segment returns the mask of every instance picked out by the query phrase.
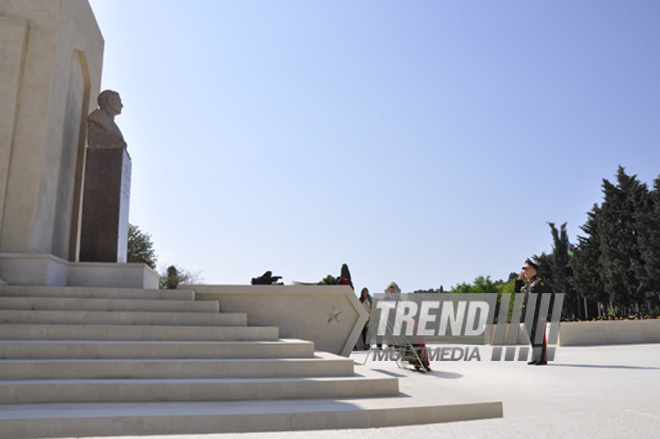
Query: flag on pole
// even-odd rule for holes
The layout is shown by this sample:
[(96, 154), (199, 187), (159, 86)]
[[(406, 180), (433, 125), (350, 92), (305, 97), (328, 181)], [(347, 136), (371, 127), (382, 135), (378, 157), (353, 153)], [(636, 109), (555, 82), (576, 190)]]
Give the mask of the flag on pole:
[(572, 256), (574, 255), (574, 247), (567, 238), (567, 250), (569, 255)]

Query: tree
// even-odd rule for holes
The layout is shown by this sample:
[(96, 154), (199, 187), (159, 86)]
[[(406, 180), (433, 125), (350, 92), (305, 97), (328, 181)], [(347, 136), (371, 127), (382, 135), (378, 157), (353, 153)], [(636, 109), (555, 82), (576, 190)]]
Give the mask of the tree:
[(319, 285), (339, 285), (339, 279), (329, 274), (319, 282)]
[(135, 263), (144, 263), (155, 270), (157, 258), (150, 235), (141, 231), (136, 225), (129, 224), (128, 240), (127, 261)]
[(159, 281), (159, 289), (176, 289), (181, 284), (193, 284), (201, 282), (201, 272), (191, 272), (182, 267), (178, 267), (174, 265), (170, 265), (165, 270), (161, 270), (161, 273)]
[(552, 290), (553, 271), (552, 266), (552, 257), (544, 252), (539, 255), (533, 255), (531, 259), (538, 266), (537, 275), (543, 279), (547, 287)]
[(654, 190), (648, 193), (646, 198), (636, 213), (636, 219), (638, 226), (637, 242), (639, 247), (641, 261), (634, 261), (634, 266), (635, 272), (638, 278), (644, 285), (644, 289), (648, 291), (660, 291), (660, 178), (657, 178), (654, 183)]
[(498, 293), (497, 285), (491, 280), (489, 275), (487, 276), (479, 275), (474, 280), (473, 284), (463, 283), (458, 284), (449, 291), (452, 293)]
[(554, 223), (548, 223), (551, 229), (551, 233), (553, 238), (553, 250), (549, 258), (551, 275), (546, 282), (554, 293), (565, 293), (564, 304), (562, 310), (564, 317), (573, 317), (581, 315), (581, 307), (578, 295), (572, 286), (570, 280), (573, 276), (572, 269), (569, 264), (568, 246), (568, 237), (566, 229), (566, 223), (563, 223), (558, 231)]
[(637, 237), (639, 233), (640, 224), (635, 213), (637, 209), (642, 208), (648, 192), (646, 185), (639, 182), (635, 176), (629, 176), (625, 173), (624, 168), (620, 166), (617, 172), (617, 186), (604, 179), (603, 184), (604, 200), (601, 207), (601, 220), (599, 224), (599, 242), (601, 250), (599, 259), (602, 270), (602, 279), (606, 292), (614, 302), (624, 306), (630, 305), (636, 301), (636, 292), (640, 283), (634, 268), (643, 265)]
[[(601, 220), (601, 210), (596, 203), (587, 214), (588, 218), (586, 223), (580, 228), (587, 236), (578, 236), (578, 242), (573, 257), (569, 259), (573, 275), (570, 279), (571, 286), (582, 296), (590, 300), (594, 303), (598, 303), (603, 304), (609, 302), (609, 297), (605, 291), (604, 285), (601, 276), (600, 263), (599, 259), (601, 251), (600, 246), (600, 236), (599, 223)], [(586, 315), (594, 315), (590, 311)]]
[(433, 294), (440, 293), (444, 292), (443, 287), (441, 286), (437, 289), (435, 289), (431, 288), (426, 290), (422, 289), (415, 290), (411, 293), (416, 294)]

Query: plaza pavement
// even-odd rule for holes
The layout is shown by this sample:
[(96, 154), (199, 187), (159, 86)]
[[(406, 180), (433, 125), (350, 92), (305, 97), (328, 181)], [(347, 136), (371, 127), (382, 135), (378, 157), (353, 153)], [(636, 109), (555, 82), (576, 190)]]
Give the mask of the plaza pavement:
[[(403, 393), (423, 391), (439, 401), (450, 400), (455, 395), (462, 399), (475, 395), (481, 400), (503, 401), (504, 418), (449, 423), (380, 428), (260, 433), (245, 433), (167, 436), (171, 439), (295, 439), (312, 438), (335, 439), (368, 438), (420, 438), (443, 437), (470, 438), (660, 438), (660, 344), (582, 347), (558, 347), (554, 361), (547, 366), (529, 366), (524, 362), (490, 362), (490, 347), (480, 347), (481, 362), (432, 362), (433, 372), (426, 375), (398, 368), (394, 362), (368, 360), (366, 366), (400, 376), (400, 389)], [(366, 352), (354, 352), (352, 358), (359, 364), (363, 363)]]

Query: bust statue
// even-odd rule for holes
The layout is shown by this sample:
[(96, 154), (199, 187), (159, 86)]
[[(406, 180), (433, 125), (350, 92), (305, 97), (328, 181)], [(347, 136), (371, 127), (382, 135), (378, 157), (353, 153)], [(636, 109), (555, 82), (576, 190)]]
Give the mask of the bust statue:
[(88, 116), (88, 128), (87, 135), (89, 147), (100, 148), (126, 148), (126, 143), (119, 128), (114, 121), (114, 116), (120, 114), (123, 106), (119, 94), (111, 90), (105, 90), (99, 94), (97, 99), (99, 107)]

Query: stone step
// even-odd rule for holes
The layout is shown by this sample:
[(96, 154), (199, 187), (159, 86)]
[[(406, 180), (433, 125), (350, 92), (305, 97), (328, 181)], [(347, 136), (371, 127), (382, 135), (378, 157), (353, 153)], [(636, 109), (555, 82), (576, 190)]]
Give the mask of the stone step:
[(227, 341), (266, 340), (274, 341), (278, 339), (279, 327), (260, 327), (236, 326), (232, 327), (212, 326), (190, 326), (120, 325), (64, 325), (2, 324), (0, 328), (0, 339), (23, 340), (121, 340), (129, 341), (138, 340), (170, 340), (174, 341), (191, 340)]
[(321, 377), (241, 378), (167, 379), (99, 379), (0, 381), (0, 404), (24, 404), (98, 402), (198, 401), (235, 401), (313, 398), (340, 398), (394, 396), (398, 394), (398, 379), (375, 371), (365, 370), (363, 374), (343, 377)]
[(105, 341), (37, 340), (0, 340), (0, 359), (168, 359), (279, 358), (308, 358), (314, 356), (314, 346), (312, 342), (294, 339), (280, 339), (276, 341)]
[(79, 287), (47, 286), (0, 285), (0, 297), (29, 297), (92, 298), (115, 299), (125, 299), (172, 300), (185, 300), (190, 301), (194, 300), (194, 292), (191, 290), (177, 289), (143, 289), (121, 288)]
[(51, 310), (74, 311), (122, 311), (129, 312), (136, 311), (159, 312), (219, 312), (219, 302), (213, 301), (154, 300), (144, 299), (109, 299), (67, 298), (25, 297), (0, 297), (0, 310)]
[(130, 312), (118, 311), (77, 311), (23, 310), (0, 310), (0, 324), (55, 324), (98, 325), (184, 325), (195, 326), (247, 326), (247, 313), (211, 313), (189, 312), (142, 312), (134, 311)]
[(67, 360), (0, 360), (0, 380), (82, 379), (102, 378), (107, 379), (170, 378), (261, 378), (272, 377), (349, 376), (355, 372), (353, 360), (329, 353), (317, 351), (313, 357), (309, 358), (192, 359), (172, 360), (155, 359), (151, 360), (102, 360), (98, 359), (82, 360), (75, 359)]
[(368, 398), (249, 401), (187, 402), (96, 403), (41, 404), (27, 405), (4, 405), (0, 411), (0, 436), (15, 439), (53, 437), (145, 436), (194, 435), (208, 434), (367, 428), (378, 428), (495, 418), (503, 417), (503, 403), (459, 395), (442, 395), (430, 401), (427, 393), (421, 394), (411, 391), (402, 384), (402, 390), (407, 396)]

